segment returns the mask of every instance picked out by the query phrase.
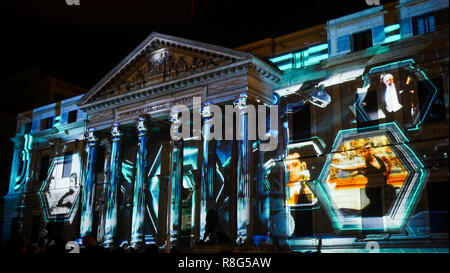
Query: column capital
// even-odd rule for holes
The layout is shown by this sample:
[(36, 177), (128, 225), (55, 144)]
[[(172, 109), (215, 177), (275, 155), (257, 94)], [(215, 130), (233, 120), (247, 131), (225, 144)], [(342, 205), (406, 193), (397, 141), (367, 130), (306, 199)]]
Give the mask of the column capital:
[(240, 111), (241, 110), (244, 110), (248, 104), (248, 95), (245, 93), (241, 93), (237, 99), (235, 101), (234, 99), (233, 105), (238, 107)]
[(142, 136), (146, 135), (147, 131), (150, 129), (150, 125), (149, 118), (146, 116), (141, 116), (137, 119), (136, 124), (136, 125), (138, 132), (138, 136)]
[(209, 104), (211, 103), (207, 102), (206, 102), (202, 108), (201, 111), (201, 116), (204, 118), (208, 119), (212, 117), (213, 117), (213, 113), (211, 112), (211, 108)]
[(92, 146), (96, 144), (95, 143), (99, 140), (98, 139), (96, 136), (96, 129), (94, 128), (89, 128), (87, 133), (86, 134), (86, 138), (88, 141), (88, 146)]
[(122, 134), (119, 129), (119, 123), (115, 122), (117, 123), (114, 123), (111, 130), (111, 134), (113, 138), (113, 141), (117, 141), (121, 138), (120, 137)]
[(176, 123), (180, 121), (179, 112), (180, 114), (181, 110), (172, 110), (169, 115), (169, 121), (172, 123)]

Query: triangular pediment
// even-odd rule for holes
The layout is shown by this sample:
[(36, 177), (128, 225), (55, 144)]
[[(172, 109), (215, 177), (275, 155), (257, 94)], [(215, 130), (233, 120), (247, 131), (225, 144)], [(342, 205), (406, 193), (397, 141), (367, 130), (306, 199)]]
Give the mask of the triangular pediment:
[[(118, 97), (151, 87), (156, 86), (186, 78), (222, 67), (226, 67), (232, 64), (246, 61), (255, 62), (256, 58), (251, 54), (213, 45), (157, 33), (154, 32), (150, 35), (103, 78), (89, 90), (79, 103), (82, 108), (107, 100)], [(280, 72), (275, 68), (272, 72), (279, 78)], [(267, 70), (272, 70), (273, 68), (264, 64)], [(255, 63), (262, 64), (258, 59)]]

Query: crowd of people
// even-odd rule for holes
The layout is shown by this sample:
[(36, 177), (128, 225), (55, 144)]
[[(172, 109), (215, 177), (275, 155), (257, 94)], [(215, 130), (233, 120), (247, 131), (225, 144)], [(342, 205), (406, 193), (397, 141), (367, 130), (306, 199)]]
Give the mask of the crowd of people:
[(44, 228), (40, 230), (38, 238), (32, 241), (26, 240), (19, 232), (14, 232), (3, 245), (2, 241), (0, 252), (1, 254), (12, 255), (55, 254), (66, 254), (70, 253), (91, 254), (106, 254), (145, 253), (157, 253), (159, 248), (155, 245), (147, 245), (145, 249), (137, 250), (125, 244), (112, 250), (109, 250), (99, 246), (94, 236), (90, 235), (87, 235), (81, 238), (81, 242), (75, 238), (71, 241), (65, 241), (59, 236), (51, 232), (51, 229)]

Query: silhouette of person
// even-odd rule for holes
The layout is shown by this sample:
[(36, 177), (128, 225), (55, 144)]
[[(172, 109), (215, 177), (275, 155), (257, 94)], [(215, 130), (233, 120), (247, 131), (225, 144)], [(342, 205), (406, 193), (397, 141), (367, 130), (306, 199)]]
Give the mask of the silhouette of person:
[[(360, 151), (365, 161), (365, 168), (359, 172), (367, 178), (367, 183), (365, 187), (365, 194), (370, 201), (370, 203), (362, 209), (361, 213), (362, 217), (378, 217), (383, 216), (383, 200), (382, 195), (384, 195), (386, 201), (390, 195), (395, 194), (395, 190), (393, 186), (387, 183), (387, 179), (392, 169), (392, 163), (386, 156), (379, 157), (373, 154), (372, 149), (373, 143), (366, 143)], [(390, 210), (390, 206), (386, 206), (386, 211)]]

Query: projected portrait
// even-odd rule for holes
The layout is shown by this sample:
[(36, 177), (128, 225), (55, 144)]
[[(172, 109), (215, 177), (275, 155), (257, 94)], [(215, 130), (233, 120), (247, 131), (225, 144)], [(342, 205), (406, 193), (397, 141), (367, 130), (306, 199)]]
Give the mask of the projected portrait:
[(382, 135), (365, 138), (360, 138), (352, 140), (344, 141), (340, 147), (338, 152), (333, 154), (330, 168), (330, 172), (327, 181), (330, 185), (338, 207), (345, 214), (350, 214), (373, 217), (382, 216), (391, 208), (392, 204), (395, 199), (397, 190), (401, 187), (408, 173), (393, 151), (389, 148), (390, 142), (386, 136)]
[(285, 161), (285, 169), (287, 182), (286, 197), (287, 201), (286, 202), (287, 206), (292, 207), (312, 207), (318, 203), (318, 200), (306, 183), (316, 176), (317, 155), (322, 153), (320, 146), (316, 141), (306, 141), (302, 142), (288, 144), (287, 151), (287, 155)]
[(307, 168), (306, 162), (300, 160), (300, 154), (296, 152), (288, 155), (286, 161), (287, 170), (289, 174), (289, 182), (287, 183), (289, 196), (287, 197), (289, 198), (287, 202), (288, 205), (295, 205), (299, 203), (312, 203), (313, 195), (304, 182), (310, 179), (310, 174)]
[(355, 114), (359, 123), (370, 121), (395, 122), (402, 124), (407, 128), (413, 128), (420, 124), (427, 117), (430, 104), (435, 100), (436, 88), (423, 71), (415, 67), (413, 59), (371, 68), (363, 77), (364, 84), (361, 88), (357, 88), (356, 93), (356, 101), (354, 105)]

